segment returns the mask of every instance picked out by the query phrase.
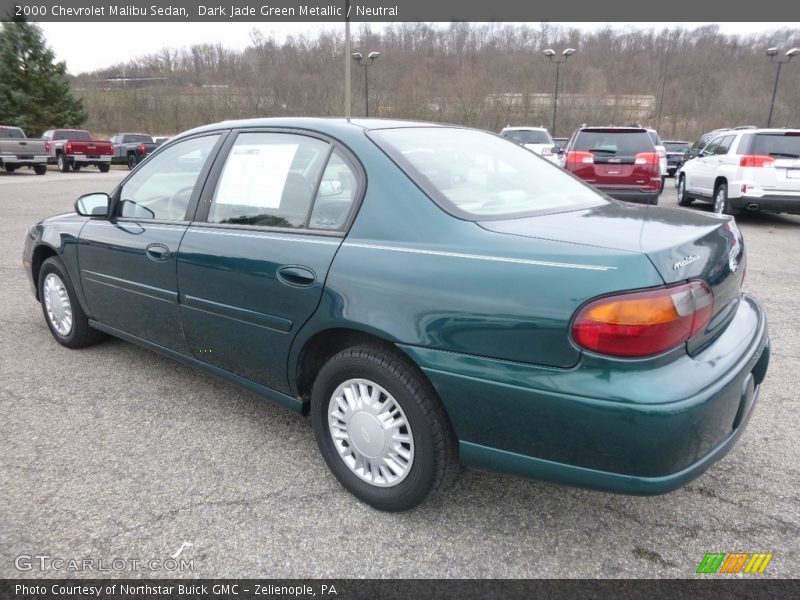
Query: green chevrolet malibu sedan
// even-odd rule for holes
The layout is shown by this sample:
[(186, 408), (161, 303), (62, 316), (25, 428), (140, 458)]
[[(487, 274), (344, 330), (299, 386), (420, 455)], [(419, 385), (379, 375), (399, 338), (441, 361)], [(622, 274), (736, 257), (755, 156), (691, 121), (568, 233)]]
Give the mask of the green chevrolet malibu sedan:
[(657, 494), (673, 490), (699, 475), (733, 446), (749, 419), (769, 362), (767, 323), (759, 304), (741, 291), (746, 262), (742, 237), (732, 218), (613, 201), (542, 158), (493, 134), (459, 127), (384, 120), (262, 119), (226, 122), (195, 129), (170, 140), (131, 172), (111, 194), (91, 194), (77, 199), (74, 213), (47, 218), (29, 229), (22, 258), (51, 333), (63, 346), (80, 349), (111, 334), (195, 366), (310, 416), (320, 452), (340, 484), (364, 502), (389, 512), (412, 508), (449, 484), (460, 464), (624, 493)]

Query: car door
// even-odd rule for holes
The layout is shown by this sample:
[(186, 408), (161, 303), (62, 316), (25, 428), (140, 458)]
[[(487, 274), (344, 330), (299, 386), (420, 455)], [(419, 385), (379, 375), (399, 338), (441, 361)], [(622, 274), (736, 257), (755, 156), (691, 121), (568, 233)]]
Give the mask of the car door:
[(319, 304), (328, 269), (341, 243), (363, 180), (352, 156), (331, 141), (304, 133), (267, 131), (240, 131), (226, 144), (227, 160), (218, 160), (202, 198), (196, 222), (191, 222), (180, 246), (178, 261), (181, 318), (187, 341), (196, 358), (211, 365), (279, 391), (288, 392), (287, 358), (292, 339)]
[(688, 190), (702, 194), (707, 196), (711, 196), (713, 192), (713, 181), (716, 170), (717, 162), (715, 155), (716, 150), (724, 137), (720, 136), (713, 139), (709, 144), (704, 147), (699, 156), (694, 159), (690, 170), (687, 170), (686, 186)]
[(114, 329), (177, 352), (188, 353), (179, 318), (176, 268), (178, 247), (188, 225), (187, 214), (194, 214), (200, 189), (224, 136), (218, 132), (183, 140), (166, 149), (127, 178), (113, 194), (111, 216), (107, 219), (90, 219), (81, 231), (78, 252), (81, 280), (90, 313), (95, 320)]

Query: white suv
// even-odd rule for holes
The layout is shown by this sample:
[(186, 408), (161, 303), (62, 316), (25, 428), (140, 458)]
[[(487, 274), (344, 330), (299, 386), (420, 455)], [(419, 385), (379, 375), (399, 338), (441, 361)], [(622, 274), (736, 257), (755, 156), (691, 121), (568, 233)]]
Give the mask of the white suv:
[(697, 199), (713, 203), (715, 212), (722, 214), (734, 214), (743, 209), (754, 211), (760, 210), (800, 214), (800, 129), (748, 129), (723, 131), (703, 148), (698, 156), (686, 162), (681, 169), (677, 186), (678, 199), (681, 206), (687, 206)]
[(501, 130), (500, 135), (516, 143), (554, 163), (558, 163), (558, 153), (554, 151), (555, 143), (546, 128), (542, 127), (531, 127), (527, 126), (513, 127), (508, 126)]
[(659, 162), (661, 177), (660, 191), (663, 191), (666, 177), (668, 173), (668, 167), (666, 149), (659, 135), (655, 129), (647, 127), (646, 129), (654, 144), (659, 158)]

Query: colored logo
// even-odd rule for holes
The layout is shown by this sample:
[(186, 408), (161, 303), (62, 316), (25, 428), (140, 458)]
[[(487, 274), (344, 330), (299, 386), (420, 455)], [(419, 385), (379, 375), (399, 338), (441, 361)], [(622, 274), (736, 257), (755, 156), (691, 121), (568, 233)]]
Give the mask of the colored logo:
[(773, 556), (773, 553), (729, 553), (719, 552), (717, 553), (706, 553), (703, 559), (697, 568), (696, 573), (707, 574), (756, 573), (763, 573)]

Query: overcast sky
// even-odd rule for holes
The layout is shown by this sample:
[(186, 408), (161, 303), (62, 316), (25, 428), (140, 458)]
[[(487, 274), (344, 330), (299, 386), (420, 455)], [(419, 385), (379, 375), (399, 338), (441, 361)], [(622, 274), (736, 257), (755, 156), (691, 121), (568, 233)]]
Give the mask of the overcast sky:
[[(273, 33), (279, 39), (306, 32), (343, 29), (344, 23), (287, 23), (227, 22), (209, 23), (193, 22), (189, 23), (40, 23), (49, 45), (55, 52), (58, 60), (66, 60), (68, 71), (73, 74), (94, 70), (122, 62), (143, 54), (153, 53), (166, 46), (178, 48), (201, 43), (220, 43), (231, 48), (241, 49), (250, 45), (250, 30), (259, 29), (266, 35)], [(783, 28), (800, 28), (800, 23), (716, 23), (724, 34), (746, 34), (770, 31)], [(644, 29), (682, 26), (686, 28), (695, 28), (709, 23), (576, 23), (560, 23), (560, 25), (588, 30), (610, 25), (615, 28), (635, 27)], [(374, 29), (381, 28), (385, 24), (371, 23)], [(358, 22), (350, 25), (355, 31), (361, 26)]]

